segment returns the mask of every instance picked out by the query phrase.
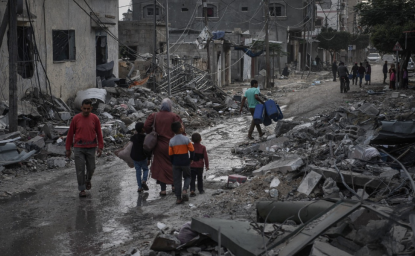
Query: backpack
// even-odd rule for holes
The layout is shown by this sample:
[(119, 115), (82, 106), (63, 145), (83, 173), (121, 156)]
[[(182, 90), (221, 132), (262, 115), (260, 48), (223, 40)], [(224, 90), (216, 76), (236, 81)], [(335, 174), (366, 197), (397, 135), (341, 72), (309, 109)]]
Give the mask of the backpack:
[(157, 139), (158, 135), (155, 130), (156, 114), (158, 113), (155, 113), (152, 128), (152, 132), (151, 132), (148, 134), (146, 136), (144, 140), (143, 147), (144, 151), (148, 152), (152, 152), (156, 146), (157, 144)]

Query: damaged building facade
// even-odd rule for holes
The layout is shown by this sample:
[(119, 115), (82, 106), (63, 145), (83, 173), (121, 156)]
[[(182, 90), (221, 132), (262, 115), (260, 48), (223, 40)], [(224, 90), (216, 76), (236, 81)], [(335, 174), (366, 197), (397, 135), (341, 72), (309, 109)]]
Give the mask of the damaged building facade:
[[(259, 71), (265, 68), (265, 54), (255, 58), (245, 55), (243, 51), (235, 50), (234, 46), (246, 46), (250, 48), (252, 42), (264, 40), (265, 36), (265, 9), (269, 11), (270, 16), (269, 25), (269, 40), (281, 44), (283, 52), (288, 52), (287, 56), (280, 56), (279, 62), (277, 56), (271, 56), (273, 69), (278, 70), (278, 62), (282, 69), (285, 64), (299, 59), (303, 50), (300, 44), (304, 24), (311, 20), (309, 13), (314, 13), (314, 6), (302, 0), (297, 0), (288, 2), (280, 0), (271, 0), (269, 6), (265, 8), (261, 1), (227, 1), (207, 1), (207, 26), (210, 32), (223, 31), (224, 35), (210, 42), (210, 70), (212, 74), (216, 74), (216, 83), (221, 86), (236, 81), (248, 80), (258, 75)], [(202, 0), (195, 1), (187, 0), (174, 0), (169, 2), (169, 27), (170, 44), (172, 59), (178, 59), (204, 70), (208, 68), (207, 53), (205, 48), (197, 46), (196, 41), (205, 26)], [(157, 39), (157, 53), (165, 53), (165, 32), (159, 26), (165, 24), (166, 8), (159, 3), (154, 10), (153, 1), (133, 0), (132, 5), (133, 9), (131, 13), (126, 14), (127, 21), (120, 22), (120, 38), (127, 42), (131, 41), (133, 47), (140, 53), (154, 52), (153, 42), (139, 46), (138, 41), (153, 39), (147, 36), (147, 30), (139, 31), (146, 36), (138, 36), (138, 40), (134, 40), (137, 36), (131, 33), (131, 25), (136, 23), (135, 30), (154, 21), (154, 14), (158, 22)], [(263, 49), (255, 49), (256, 52)]]
[[(113, 75), (118, 76), (118, 43), (111, 36), (118, 37), (118, 0), (90, 0), (86, 2), (82, 1), (62, 0), (47, 0), (43, 1), (27, 0), (28, 8), (26, 8), (26, 1), (23, 1), (23, 13), (18, 15), (18, 77), (18, 97), (21, 98), (30, 88), (37, 87), (44, 92), (51, 92), (52, 95), (65, 101), (69, 98), (75, 96), (76, 91), (96, 87), (96, 66), (105, 63), (114, 62)], [(8, 79), (9, 74), (8, 63), (8, 37), (6, 32), (0, 50), (0, 80), (2, 85), (0, 99), (8, 100)], [(7, 1), (0, 1), (0, 13), (2, 17), (5, 12)], [(100, 24), (95, 23), (98, 18)]]

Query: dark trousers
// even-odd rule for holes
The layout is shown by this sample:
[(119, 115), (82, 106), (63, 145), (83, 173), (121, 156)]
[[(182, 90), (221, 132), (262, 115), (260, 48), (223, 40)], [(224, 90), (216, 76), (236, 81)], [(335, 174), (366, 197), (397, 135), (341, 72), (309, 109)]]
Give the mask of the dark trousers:
[(191, 168), (191, 176), (190, 189), (191, 191), (195, 191), (195, 187), (196, 177), (197, 179), (198, 191), (201, 192), (203, 191), (203, 168)]
[(336, 71), (332, 71), (333, 73), (333, 81), (336, 81), (336, 77), (337, 73)]
[[(86, 189), (86, 183), (90, 182), (95, 170), (95, 158), (96, 148), (81, 148), (75, 147), (74, 150), (75, 167), (77, 176), (78, 186), (79, 191), (82, 191)], [(86, 168), (86, 172), (85, 174), (85, 170)]]
[[(173, 166), (173, 177), (175, 190), (175, 194), (178, 199), (181, 199), (182, 192), (182, 188), (185, 192), (186, 191), (188, 190), (191, 178), (190, 166)], [(183, 189), (182, 187), (182, 176), (184, 180)]]
[(383, 73), (384, 75), (384, 79), (383, 83), (386, 83), (387, 75), (387, 73)]
[[(256, 127), (259, 134), (262, 134), (262, 132), (261, 128), (259, 124), (255, 124), (254, 121), (254, 119), (252, 119), (248, 134), (249, 137), (251, 137), (255, 127)], [(253, 117), (255, 110), (255, 108), (249, 108), (249, 110), (252, 116)]]
[(353, 74), (353, 78), (352, 83), (357, 85), (358, 81), (358, 75), (357, 74)]

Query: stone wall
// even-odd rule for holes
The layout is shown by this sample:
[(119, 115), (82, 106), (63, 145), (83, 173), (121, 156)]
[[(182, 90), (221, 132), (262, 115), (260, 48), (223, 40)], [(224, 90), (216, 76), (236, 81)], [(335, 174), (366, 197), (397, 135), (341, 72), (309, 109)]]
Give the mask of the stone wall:
[[(95, 45), (96, 33), (102, 29), (92, 27), (90, 17), (71, 0), (48, 0), (42, 1), (28, 0), (30, 12), (37, 17), (33, 20), (34, 32), (40, 57), (45, 67), (46, 72), (50, 81), (51, 90), (53, 95), (61, 98), (65, 101), (70, 97), (74, 96), (78, 90), (96, 87), (96, 52)], [(75, 60), (71, 61), (53, 62), (53, 39), (52, 30), (75, 30), (75, 41), (76, 53)], [(116, 25), (108, 25), (108, 29), (116, 36), (118, 36), (118, 0), (89, 0), (88, 3), (94, 12), (99, 13), (101, 17), (107, 16), (106, 20), (112, 21)], [(8, 63), (7, 34), (4, 38), (0, 52), (0, 100), (8, 100)], [(107, 39), (108, 51), (108, 62), (115, 61), (113, 75), (118, 76), (118, 43), (108, 35)], [(24, 94), (26, 90), (39, 85), (36, 73), (30, 79), (23, 79), (19, 74), (17, 86), (19, 99)], [(41, 91), (49, 91), (49, 87), (46, 81), (45, 73), (41, 67), (40, 62), (36, 62), (37, 70), (39, 74), (40, 85)], [(4, 13), (6, 5), (6, 1), (0, 1), (0, 16), (2, 17)], [(91, 11), (84, 1), (77, 1), (89, 14)], [(18, 25), (29, 26), (31, 24), (18, 22)]]

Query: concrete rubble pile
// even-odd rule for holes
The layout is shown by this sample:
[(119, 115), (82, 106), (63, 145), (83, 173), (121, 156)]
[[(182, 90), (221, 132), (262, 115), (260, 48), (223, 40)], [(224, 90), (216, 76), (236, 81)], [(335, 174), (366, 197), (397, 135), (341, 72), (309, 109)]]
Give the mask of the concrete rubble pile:
[[(77, 92), (75, 98), (69, 99), (67, 104), (61, 100), (46, 93), (35, 90), (29, 92), (19, 103), (19, 132), (8, 133), (8, 102), (0, 102), (0, 160), (1, 172), (0, 179), (9, 180), (26, 173), (58, 168), (67, 167), (72, 163), (65, 156), (65, 142), (71, 119), (76, 114), (80, 112), (81, 103), (85, 99), (91, 99), (93, 103), (93, 113), (97, 114), (100, 119), (105, 144), (104, 157), (98, 161), (111, 161), (115, 159), (112, 153), (117, 149), (121, 147), (129, 140), (130, 134), (134, 131), (136, 122), (144, 122), (149, 115), (159, 110), (161, 101), (167, 97), (167, 93), (156, 93), (145, 87), (137, 86), (130, 89), (117, 87), (93, 88)], [(214, 125), (218, 118), (225, 118), (225, 114), (238, 107), (238, 104), (223, 92), (219, 90), (209, 90), (201, 91), (194, 88), (179, 92), (170, 97), (173, 102), (173, 111), (181, 117), (186, 127), (187, 132), (191, 133), (196, 128)]]
[[(306, 121), (279, 121), (275, 128), (275, 134), (263, 140), (238, 144), (231, 151), (242, 156), (245, 164), (238, 167), (234, 167), (226, 185), (214, 192), (211, 201), (195, 206), (209, 211), (209, 218), (192, 218), (190, 229), (197, 238), (208, 236), (196, 245), (184, 243), (174, 236), (174, 230), (179, 232), (180, 228), (171, 230), (170, 243), (175, 245), (170, 248), (153, 247), (154, 251), (143, 251), (142, 255), (218, 255), (218, 245), (223, 247), (223, 255), (373, 255), (415, 255), (415, 212), (414, 208), (415, 184), (415, 106), (410, 97), (394, 99), (387, 98), (371, 101), (357, 99), (346, 107), (339, 107), (336, 111), (311, 118)], [(158, 243), (158, 237), (153, 241), (153, 245)]]

